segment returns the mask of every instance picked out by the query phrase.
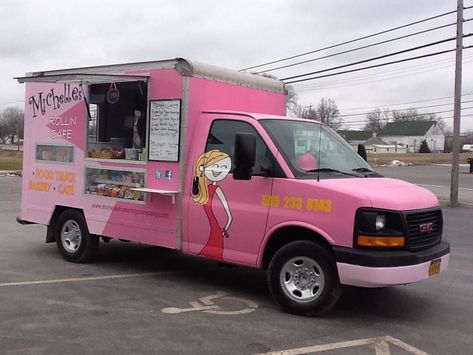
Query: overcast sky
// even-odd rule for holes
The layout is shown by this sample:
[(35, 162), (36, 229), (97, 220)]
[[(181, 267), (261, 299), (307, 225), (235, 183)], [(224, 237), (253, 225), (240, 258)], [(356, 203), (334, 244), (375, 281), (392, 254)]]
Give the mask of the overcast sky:
[[(0, 0), (0, 110), (10, 106), (23, 106), (24, 86), (11, 79), (26, 72), (118, 63), (166, 59), (180, 57), (234, 69), (238, 69), (302, 53), (409, 23), (456, 9), (456, 0), (241, 0), (223, 1), (198, 0), (160, 1), (84, 0), (78, 1), (34, 0)], [(354, 123), (346, 126), (356, 129), (362, 128), (363, 113), (377, 106), (395, 109), (442, 105), (418, 110), (423, 113), (453, 110), (454, 68), (455, 53), (446, 54), (415, 61), (295, 84), (300, 104), (317, 104), (322, 97), (335, 99), (342, 115), (356, 114), (346, 120)], [(281, 78), (344, 64), (456, 36), (454, 25), (444, 29), (291, 68), (270, 72)], [(442, 25), (455, 22), (455, 13), (441, 18), (384, 35), (297, 59), (310, 59)], [(473, 49), (464, 50), (463, 69), (463, 95), (463, 101), (473, 101)], [(454, 41), (417, 51), (383, 60), (394, 60), (454, 48)], [(465, 109), (461, 130), (473, 130), (473, 109)], [(453, 112), (440, 113), (448, 126), (452, 126)], [(473, 21), (464, 24), (464, 34), (473, 32)], [(473, 18), (473, 8), (465, 11), (464, 19)], [(473, 45), (473, 38), (465, 38), (464, 46)], [(465, 0), (465, 6), (473, 6), (473, 0)], [(473, 103), (466, 103), (462, 107), (473, 107)]]

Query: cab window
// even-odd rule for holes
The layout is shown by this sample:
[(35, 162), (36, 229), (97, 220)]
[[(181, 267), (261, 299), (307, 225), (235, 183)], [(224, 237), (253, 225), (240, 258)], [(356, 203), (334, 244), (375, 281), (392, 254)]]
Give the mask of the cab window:
[(212, 125), (207, 141), (206, 147), (206, 151), (215, 150), (219, 150), (228, 154), (232, 161), (232, 171), (235, 168), (234, 163), (234, 149), (235, 135), (238, 133), (251, 133), (256, 135), (256, 162), (253, 171), (253, 175), (266, 175), (264, 167), (272, 166), (274, 171), (278, 170), (274, 168), (277, 164), (272, 154), (263, 140), (252, 125), (243, 121), (223, 120), (215, 120)]

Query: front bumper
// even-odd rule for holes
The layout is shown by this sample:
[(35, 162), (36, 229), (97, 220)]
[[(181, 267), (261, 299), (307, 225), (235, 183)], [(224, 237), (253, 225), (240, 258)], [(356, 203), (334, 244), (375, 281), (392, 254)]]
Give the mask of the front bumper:
[(22, 224), (20, 225), (36, 224), (35, 222), (34, 222), (23, 220), (19, 217), (16, 218), (17, 223)]
[(440, 242), (440, 243), (428, 249), (416, 252), (400, 251), (391, 251), (363, 250), (338, 247), (334, 247), (334, 251), (340, 282), (343, 284), (364, 287), (381, 287), (412, 283), (418, 281), (429, 278), (429, 270), (432, 260), (440, 259), (440, 272), (446, 270), (449, 262), (450, 246), (448, 242)]

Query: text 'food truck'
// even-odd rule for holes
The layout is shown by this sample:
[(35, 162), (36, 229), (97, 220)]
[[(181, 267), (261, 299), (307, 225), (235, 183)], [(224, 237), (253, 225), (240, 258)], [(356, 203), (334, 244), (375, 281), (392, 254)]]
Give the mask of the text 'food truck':
[(56, 242), (63, 257), (71, 262), (84, 262), (94, 256), (100, 239), (116, 238), (179, 250), (183, 253), (267, 270), (269, 288), (275, 301), (289, 312), (313, 315), (329, 310), (341, 295), (341, 285), (380, 287), (411, 283), (428, 278), (445, 270), (449, 260), (449, 244), (442, 240), (442, 213), (436, 198), (431, 192), (403, 181), (381, 177), (335, 132), (318, 122), (285, 116), (286, 98), (284, 85), (277, 80), (179, 59), (92, 67), (31, 73), (16, 80), (26, 83), (25, 134), (22, 191), (21, 223), (47, 224), (46, 242)]

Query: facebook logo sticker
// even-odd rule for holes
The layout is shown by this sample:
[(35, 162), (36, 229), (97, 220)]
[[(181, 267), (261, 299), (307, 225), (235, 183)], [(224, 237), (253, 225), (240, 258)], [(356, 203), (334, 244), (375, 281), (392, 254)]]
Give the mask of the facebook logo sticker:
[(172, 171), (168, 170), (165, 172), (165, 178), (169, 180), (173, 179), (172, 178)]

